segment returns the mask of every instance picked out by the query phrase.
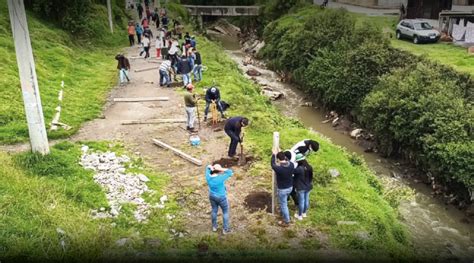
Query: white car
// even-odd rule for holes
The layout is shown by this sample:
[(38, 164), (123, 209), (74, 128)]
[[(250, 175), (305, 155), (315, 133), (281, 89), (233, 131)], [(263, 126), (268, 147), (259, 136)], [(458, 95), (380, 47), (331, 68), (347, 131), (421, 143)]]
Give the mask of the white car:
[(404, 19), (399, 22), (396, 29), (396, 35), (397, 39), (408, 38), (412, 39), (414, 44), (418, 44), (424, 42), (437, 42), (440, 37), (440, 33), (436, 30), (427, 22), (422, 20), (413, 19)]

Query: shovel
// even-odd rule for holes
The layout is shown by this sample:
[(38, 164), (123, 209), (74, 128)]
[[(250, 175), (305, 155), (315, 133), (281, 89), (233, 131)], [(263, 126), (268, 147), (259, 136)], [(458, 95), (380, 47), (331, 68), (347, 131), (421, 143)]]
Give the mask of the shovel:
[(244, 157), (243, 151), (243, 147), (242, 142), (243, 142), (244, 134), (242, 134), (242, 136), (240, 140), (240, 157), (238, 161), (238, 165), (242, 166), (245, 165), (246, 161)]

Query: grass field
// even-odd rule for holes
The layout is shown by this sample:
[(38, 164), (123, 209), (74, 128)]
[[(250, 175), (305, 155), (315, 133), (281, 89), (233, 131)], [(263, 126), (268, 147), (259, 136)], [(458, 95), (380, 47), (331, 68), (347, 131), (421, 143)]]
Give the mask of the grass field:
[[(92, 219), (89, 212), (93, 209), (97, 210), (101, 207), (108, 209), (105, 193), (93, 180), (93, 172), (84, 169), (78, 164), (81, 154), (80, 145), (65, 142), (53, 147), (50, 155), (43, 157), (29, 153), (12, 156), (0, 152), (0, 229), (0, 260), (22, 260), (35, 261), (51, 259), (82, 262), (100, 259), (109, 253), (113, 254), (128, 253), (138, 248), (146, 249), (146, 245), (143, 241), (149, 239), (160, 240), (162, 248), (169, 248), (174, 241), (168, 229), (173, 228), (179, 230), (179, 222), (169, 222), (165, 216), (166, 212), (172, 214), (176, 212), (176, 204), (168, 201), (164, 209), (154, 209), (147, 224), (138, 223), (133, 216), (133, 206), (125, 206), (117, 219)], [(104, 152), (110, 150), (132, 157), (132, 163), (135, 167), (127, 172), (144, 173), (151, 181), (147, 183), (149, 188), (157, 192), (153, 195), (144, 198), (151, 204), (157, 203), (169, 178), (167, 175), (152, 171), (144, 166), (141, 159), (127, 153), (121, 144), (105, 142), (88, 142), (92, 150)], [(123, 247), (118, 247), (115, 242), (124, 237), (129, 238), (129, 242)], [(65, 231), (62, 235), (57, 229)]]
[[(28, 22), (42, 102), (47, 130), (55, 113), (55, 109), (58, 105), (58, 97), (61, 81), (65, 82), (64, 96), (60, 121), (73, 127), (69, 132), (62, 129), (48, 134), (50, 139), (64, 137), (75, 133), (83, 122), (95, 118), (100, 113), (108, 91), (116, 81), (116, 63), (114, 56), (126, 43), (127, 39), (122, 25), (116, 25), (115, 34), (111, 35), (108, 31), (106, 15), (106, 10), (104, 6), (96, 6), (97, 19), (104, 22), (99, 24), (104, 31), (104, 35), (98, 38), (96, 42), (79, 41), (67, 33), (57, 28), (57, 26), (40, 20), (33, 15), (29, 13)], [(0, 0), (0, 143), (13, 143), (26, 141), (28, 136), (17, 66), (6, 1)]]
[(469, 55), (466, 48), (458, 46), (452, 43), (447, 43), (443, 42), (414, 45), (410, 40), (397, 40), (395, 37), (395, 29), (398, 21), (398, 17), (382, 16), (367, 16), (358, 14), (354, 14), (357, 18), (359, 22), (365, 20), (367, 20), (379, 26), (386, 32), (391, 34), (392, 38), (391, 43), (393, 47), (410, 52), (416, 55), (422, 56), (445, 65), (450, 66), (459, 71), (462, 72), (468, 73), (474, 76), (474, 55)]

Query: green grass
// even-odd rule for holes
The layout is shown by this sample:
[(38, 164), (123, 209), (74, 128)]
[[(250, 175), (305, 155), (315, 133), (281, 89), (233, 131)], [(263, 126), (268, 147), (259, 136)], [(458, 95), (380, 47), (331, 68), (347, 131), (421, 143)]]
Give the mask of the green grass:
[(452, 67), (458, 71), (474, 75), (474, 55), (469, 55), (466, 48), (458, 46), (452, 43), (440, 42), (415, 45), (409, 40), (397, 40), (395, 37), (395, 29), (398, 22), (398, 17), (392, 16), (367, 16), (359, 14), (352, 14), (357, 17), (359, 23), (365, 20), (367, 20), (383, 29), (383, 31), (391, 34), (392, 38), (391, 43), (393, 47), (409, 52), (415, 55), (426, 57), (430, 60)]
[[(155, 249), (147, 247), (145, 240), (151, 238), (161, 240), (161, 249), (171, 248), (174, 242), (168, 230), (171, 226), (179, 230), (179, 222), (168, 224), (165, 213), (176, 214), (177, 206), (173, 201), (167, 202), (164, 209), (154, 209), (147, 224), (138, 223), (133, 217), (133, 207), (125, 207), (117, 219), (92, 219), (89, 215), (90, 210), (108, 207), (104, 191), (92, 180), (93, 172), (85, 170), (78, 164), (81, 155), (80, 145), (65, 142), (54, 146), (50, 155), (44, 157), (28, 153), (12, 156), (0, 152), (0, 259), (35, 260), (58, 259), (81, 262), (100, 259), (106, 253), (118, 256), (135, 251), (150, 251)], [(151, 204), (156, 203), (162, 195), (164, 186), (168, 184), (169, 176), (154, 172), (143, 166), (141, 159), (133, 158), (132, 164), (143, 169), (129, 169), (128, 172), (139, 172), (147, 175), (150, 180), (147, 184), (149, 188), (157, 192), (153, 195), (145, 198)], [(112, 150), (118, 153), (127, 153), (121, 145), (105, 143), (87, 143), (93, 149)], [(121, 248), (116, 247), (115, 243), (119, 238), (131, 238), (131, 243)], [(64, 237), (56, 232), (57, 227), (67, 232)], [(60, 244), (62, 238), (65, 242), (65, 251)]]
[[(380, 258), (409, 259), (413, 254), (410, 238), (405, 227), (397, 220), (397, 212), (382, 196), (384, 191), (374, 175), (360, 159), (348, 154), (344, 150), (305, 128), (296, 121), (285, 117), (274, 108), (267, 98), (259, 95), (259, 89), (242, 75), (239, 71), (236, 64), (228, 58), (220, 47), (205, 39), (199, 38), (199, 47), (204, 63), (209, 69), (204, 73), (204, 80), (196, 86), (200, 87), (211, 86), (214, 80), (220, 87), (223, 98), (231, 104), (229, 115), (233, 116), (237, 115), (249, 117), (251, 123), (246, 134), (246, 147), (251, 149), (254, 154), (264, 160), (253, 165), (250, 175), (263, 175), (270, 179), (269, 160), (271, 154), (272, 136), (273, 131), (280, 131), (280, 141), (282, 149), (288, 148), (298, 141), (307, 138), (314, 138), (322, 144), (319, 152), (312, 155), (309, 160), (316, 170), (316, 180), (322, 182), (316, 186), (311, 195), (312, 209), (309, 214), (311, 220), (309, 224), (329, 234), (331, 246), (338, 249), (361, 250), (363, 254), (368, 255), (373, 252)], [(336, 168), (342, 173), (339, 179), (329, 180), (328, 172), (329, 168)], [(366, 241), (358, 239), (356, 235), (357, 231), (366, 231), (372, 237)], [(349, 221), (357, 221), (358, 225), (350, 227), (337, 226), (337, 221)]]
[[(48, 133), (49, 139), (62, 138), (75, 133), (83, 122), (97, 117), (101, 110), (106, 98), (107, 93), (117, 80), (115, 55), (126, 43), (126, 37), (122, 24), (116, 24), (115, 34), (111, 35), (108, 31), (105, 7), (97, 5), (94, 9), (97, 21), (94, 25), (103, 30), (103, 34), (96, 42), (92, 40), (76, 39), (63, 30), (58, 29), (56, 25), (40, 20), (29, 12), (28, 23), (34, 55), (46, 126), (49, 130), (49, 125), (55, 113), (55, 109), (58, 105), (58, 97), (61, 81), (65, 82), (64, 96), (60, 121), (73, 127), (69, 132), (62, 129)], [(9, 20), (7, 5), (5, 0), (0, 0), (0, 139), (0, 143), (11, 143), (28, 141), (28, 134), (14, 48)]]

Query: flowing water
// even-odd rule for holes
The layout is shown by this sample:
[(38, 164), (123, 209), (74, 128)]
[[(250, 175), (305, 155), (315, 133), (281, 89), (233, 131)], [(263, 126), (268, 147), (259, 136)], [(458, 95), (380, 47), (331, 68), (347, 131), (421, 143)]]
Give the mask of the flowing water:
[[(463, 213), (453, 206), (445, 205), (441, 200), (434, 198), (431, 194), (431, 189), (426, 185), (413, 182), (412, 180), (399, 178), (399, 181), (413, 189), (415, 193), (415, 200), (402, 202), (398, 209), (414, 239), (415, 246), (421, 254), (439, 255), (439, 260), (443, 262), (450, 259), (456, 262), (474, 262), (474, 223), (468, 223)], [(330, 123), (321, 124), (326, 119), (324, 112), (314, 107), (302, 107), (303, 103), (308, 101), (307, 96), (292, 85), (278, 82), (276, 73), (266, 69), (252, 66), (263, 74), (258, 77), (259, 82), (263, 82), (275, 90), (285, 93), (285, 97), (273, 103), (286, 115), (297, 118), (308, 128), (312, 129), (328, 138), (334, 143), (346, 148), (350, 152), (354, 152), (363, 157), (368, 165), (377, 175), (390, 177), (392, 175), (403, 174), (405, 169), (393, 160), (383, 158), (374, 153), (366, 153), (362, 147), (356, 144), (354, 140), (347, 135), (334, 129)], [(233, 60), (242, 65), (245, 54), (240, 48), (238, 39), (224, 35), (212, 35), (212, 38), (221, 43)]]

